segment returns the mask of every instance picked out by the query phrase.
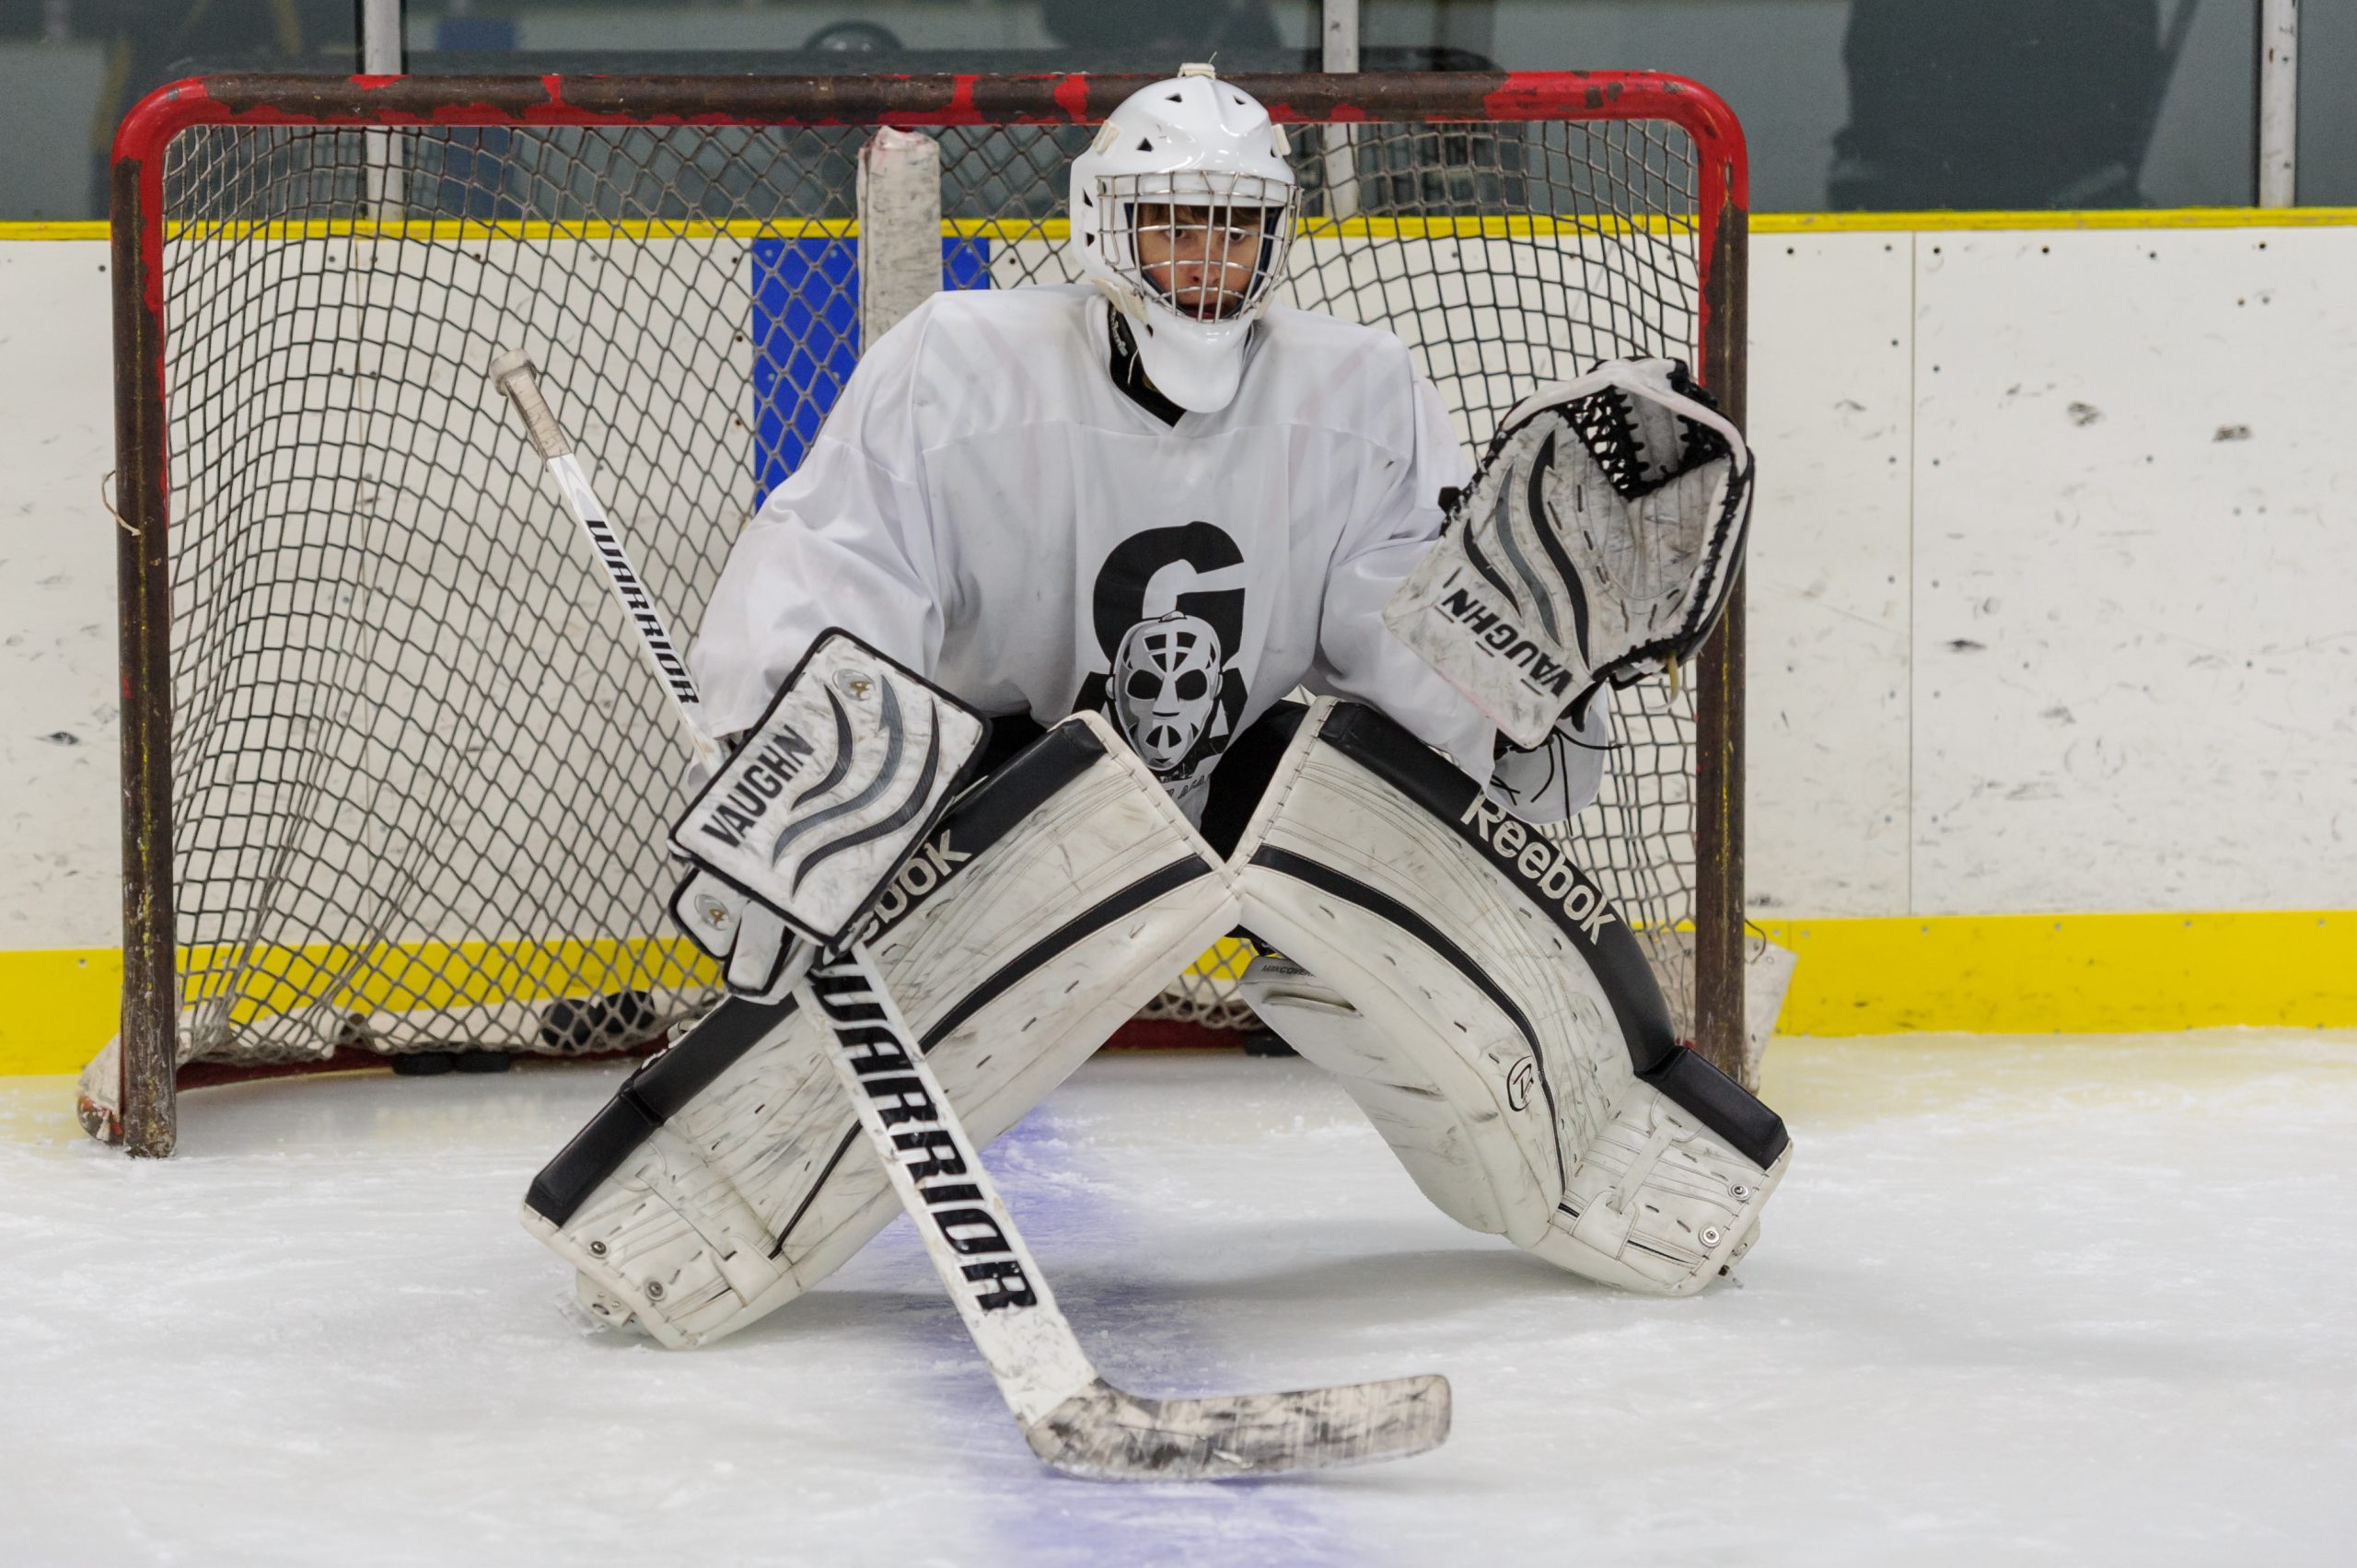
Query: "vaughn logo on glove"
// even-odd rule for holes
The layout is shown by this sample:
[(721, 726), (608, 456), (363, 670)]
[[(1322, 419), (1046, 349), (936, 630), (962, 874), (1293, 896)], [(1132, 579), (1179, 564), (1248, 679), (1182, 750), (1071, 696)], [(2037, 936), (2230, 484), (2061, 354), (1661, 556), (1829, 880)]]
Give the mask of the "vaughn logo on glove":
[(940, 691), (845, 633), (831, 631), (819, 638), (732, 758), (690, 807), (670, 835), (673, 847), (772, 909), (804, 936), (830, 945), (845, 939), (903, 859), (919, 845), (984, 736), (982, 721)]
[(1608, 362), (1575, 382), (1542, 389), (1510, 412), (1469, 486), (1451, 508), (1446, 533), (1398, 588), (1383, 612), (1386, 625), (1486, 714), (1520, 749), (1538, 745), (1569, 706), (1605, 679), (1625, 684), (1699, 648), (1723, 608), (1742, 546), (1751, 489), (1752, 461), (1741, 437), (1674, 361)]

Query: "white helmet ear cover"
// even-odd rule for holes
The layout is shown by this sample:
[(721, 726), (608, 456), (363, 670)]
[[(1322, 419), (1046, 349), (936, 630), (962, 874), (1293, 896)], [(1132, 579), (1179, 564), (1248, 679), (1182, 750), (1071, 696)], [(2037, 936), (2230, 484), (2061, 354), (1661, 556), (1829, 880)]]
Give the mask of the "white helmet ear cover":
[[(1180, 75), (1143, 88), (1116, 109), (1087, 150), (1074, 159), (1071, 171), (1069, 250), (1078, 272), (1108, 295), (1131, 319), (1139, 359), (1156, 389), (1185, 409), (1213, 412), (1234, 399), (1252, 328), (1283, 273), (1298, 193), (1285, 134), (1251, 97), (1197, 66)], [(1182, 308), (1142, 265), (1137, 240), (1144, 208), (1207, 207), (1213, 230), (1237, 236), (1239, 252), (1232, 261), (1224, 247), (1211, 253), (1219, 283), (1194, 308)], [(1249, 209), (1255, 238), (1242, 238), (1248, 226), (1236, 216)]]

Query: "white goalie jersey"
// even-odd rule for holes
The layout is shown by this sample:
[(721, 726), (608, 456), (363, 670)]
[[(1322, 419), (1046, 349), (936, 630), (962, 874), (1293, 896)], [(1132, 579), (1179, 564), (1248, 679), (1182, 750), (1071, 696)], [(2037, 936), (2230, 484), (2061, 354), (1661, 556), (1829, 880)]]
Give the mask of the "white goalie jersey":
[(938, 295), (882, 338), (864, 358), (797, 472), (771, 494), (731, 553), (691, 658), (712, 725), (723, 735), (749, 726), (815, 636), (842, 626), (987, 714), (1028, 714), (1046, 725), (1079, 710), (1102, 710), (1190, 816), (1228, 741), (1297, 685), (1375, 705), (1478, 778), (1490, 776), (1493, 726), (1384, 627), (1382, 606), (1441, 530), (1440, 490), (1464, 484), (1469, 467), (1437, 394), (1387, 332), (1276, 306), (1255, 327), (1238, 395), (1216, 413), (1190, 412), (1122, 387), (1136, 375), (1104, 299), (1086, 287), (1044, 286)]

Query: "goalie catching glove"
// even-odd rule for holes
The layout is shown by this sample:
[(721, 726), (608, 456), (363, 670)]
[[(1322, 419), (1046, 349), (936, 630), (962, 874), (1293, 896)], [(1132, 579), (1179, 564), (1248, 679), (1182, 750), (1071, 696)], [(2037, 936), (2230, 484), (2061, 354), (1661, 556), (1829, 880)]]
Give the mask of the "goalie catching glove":
[(1538, 746), (1567, 708), (1607, 680), (1624, 686), (1698, 649), (1717, 620), (1739, 561), (1752, 490), (1753, 464), (1742, 437), (1675, 360), (1610, 361), (1575, 381), (1541, 389), (1510, 413), (1450, 515), (1443, 540), (1419, 563), (1385, 608), (1385, 624), (1522, 748)]
[(670, 833), (670, 847), (696, 867), (670, 901), (673, 919), (690, 938), (722, 964), (730, 991), (762, 1001), (780, 1001), (798, 979), (818, 947), (842, 945), (932, 825), (984, 737), (983, 722), (958, 701), (844, 632), (831, 630), (820, 636), (725, 766), (705, 784)]

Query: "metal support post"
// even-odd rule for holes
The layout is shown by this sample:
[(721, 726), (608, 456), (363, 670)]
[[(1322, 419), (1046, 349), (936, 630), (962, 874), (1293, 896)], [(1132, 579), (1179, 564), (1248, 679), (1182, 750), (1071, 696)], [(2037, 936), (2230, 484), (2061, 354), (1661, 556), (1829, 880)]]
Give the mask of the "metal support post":
[(372, 75), (391, 75), (404, 74), (405, 63), (403, 0), (357, 0), (358, 15), (359, 74)]
[(2270, 208), (2293, 206), (2296, 190), (2298, 6), (2298, 0), (2262, 0), (2258, 92), (2258, 205)]
[[(1359, 207), (1353, 131), (1350, 125), (1329, 124), (1323, 133), (1324, 176), (1327, 217), (1337, 222), (1355, 216)], [(1360, 65), (1360, 0), (1323, 0), (1321, 30), (1322, 69), (1328, 73), (1356, 73)]]
[[(363, 75), (388, 76), (405, 74), (404, 0), (358, 0), (359, 72)], [(398, 147), (389, 132), (365, 132), (365, 192), (369, 216), (379, 223), (397, 219), (406, 201), (406, 169), (400, 164)]]

